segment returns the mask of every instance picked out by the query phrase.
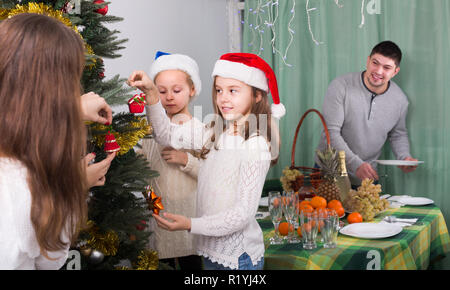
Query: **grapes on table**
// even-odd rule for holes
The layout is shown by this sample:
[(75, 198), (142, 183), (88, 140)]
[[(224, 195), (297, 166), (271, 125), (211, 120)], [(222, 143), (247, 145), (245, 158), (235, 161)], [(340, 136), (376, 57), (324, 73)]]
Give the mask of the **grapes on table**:
[(369, 221), (373, 220), (376, 215), (389, 207), (389, 202), (385, 199), (380, 199), (381, 188), (380, 184), (375, 185), (371, 179), (365, 179), (360, 186), (357, 191), (353, 190), (350, 190), (348, 198), (344, 202), (344, 206), (347, 211), (354, 212), (359, 212), (362, 216), (364, 221)]
[(283, 174), (280, 179), (284, 191), (293, 191), (292, 184), (297, 178), (303, 175), (299, 170), (295, 169), (290, 169), (289, 167), (285, 167), (285, 168), (282, 172)]

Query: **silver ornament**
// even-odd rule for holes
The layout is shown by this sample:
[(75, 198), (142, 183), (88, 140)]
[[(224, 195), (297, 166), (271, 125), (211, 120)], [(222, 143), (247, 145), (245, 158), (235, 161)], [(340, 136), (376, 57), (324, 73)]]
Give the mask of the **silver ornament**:
[(93, 264), (98, 264), (102, 262), (104, 258), (104, 254), (100, 251), (93, 249), (89, 257), (89, 261)]

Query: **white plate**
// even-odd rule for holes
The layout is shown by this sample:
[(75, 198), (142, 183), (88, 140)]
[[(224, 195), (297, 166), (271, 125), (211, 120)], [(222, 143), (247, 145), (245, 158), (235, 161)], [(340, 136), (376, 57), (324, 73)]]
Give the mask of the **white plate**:
[(340, 231), (340, 233), (346, 235), (360, 238), (369, 239), (380, 239), (394, 236), (402, 231), (402, 227), (394, 224), (372, 223), (353, 223), (355, 224), (350, 224), (344, 227)]
[(387, 200), (398, 202), (405, 205), (420, 206), (432, 204), (434, 203), (434, 201), (428, 198), (422, 197), (401, 196), (400, 196), (394, 196), (390, 198)]
[(383, 165), (403, 166), (416, 166), (425, 162), (423, 161), (415, 161), (397, 160), (376, 160), (377, 163)]
[(259, 206), (266, 207), (268, 207), (268, 197), (262, 197), (259, 202)]

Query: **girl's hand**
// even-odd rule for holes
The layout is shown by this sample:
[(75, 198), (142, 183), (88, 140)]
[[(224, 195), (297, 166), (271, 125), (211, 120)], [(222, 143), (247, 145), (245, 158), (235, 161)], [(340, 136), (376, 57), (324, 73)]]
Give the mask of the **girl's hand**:
[(81, 106), (83, 118), (86, 121), (91, 121), (103, 124), (109, 123), (110, 125), (112, 122), (112, 110), (111, 108), (102, 97), (92, 92), (87, 93), (81, 96)]
[(103, 186), (106, 180), (105, 176), (109, 169), (111, 163), (115, 156), (115, 153), (109, 154), (105, 159), (100, 162), (89, 165), (89, 163), (95, 158), (95, 154), (91, 153), (86, 155), (84, 159), (85, 164), (86, 168), (87, 182), (89, 188), (96, 186)]
[(159, 100), (159, 94), (157, 89), (153, 82), (147, 74), (143, 71), (133, 71), (133, 72), (130, 76), (127, 81), (127, 84), (132, 87), (135, 87), (142, 91), (146, 96), (146, 98), (147, 102), (151, 105), (156, 104)]
[(162, 158), (168, 163), (177, 164), (184, 166), (186, 166), (186, 165), (188, 161), (188, 157), (187, 153), (182, 151), (176, 150), (170, 147), (166, 147), (162, 150), (161, 154)]
[(154, 214), (152, 215), (155, 219), (159, 227), (166, 230), (171, 231), (190, 230), (191, 228), (191, 219), (184, 216), (173, 214), (167, 213), (163, 213), (164, 218), (158, 215)]

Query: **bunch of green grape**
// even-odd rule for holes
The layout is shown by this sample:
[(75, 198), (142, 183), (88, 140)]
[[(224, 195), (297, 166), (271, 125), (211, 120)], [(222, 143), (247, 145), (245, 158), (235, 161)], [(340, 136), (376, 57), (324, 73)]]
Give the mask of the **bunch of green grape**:
[(348, 211), (361, 213), (364, 221), (369, 221), (373, 220), (376, 215), (389, 207), (389, 202), (384, 199), (380, 199), (379, 193), (381, 192), (381, 185), (374, 185), (373, 180), (369, 179), (365, 179), (360, 186), (357, 191), (353, 190), (350, 190), (349, 195), (345, 202), (344, 201), (344, 206)]
[(296, 180), (297, 178), (298, 177), (303, 175), (299, 170), (295, 169), (290, 169), (289, 167), (285, 167), (285, 168), (282, 172), (283, 175), (281, 176), (280, 180), (282, 184), (284, 191), (291, 191), (293, 190), (292, 186), (292, 182)]

